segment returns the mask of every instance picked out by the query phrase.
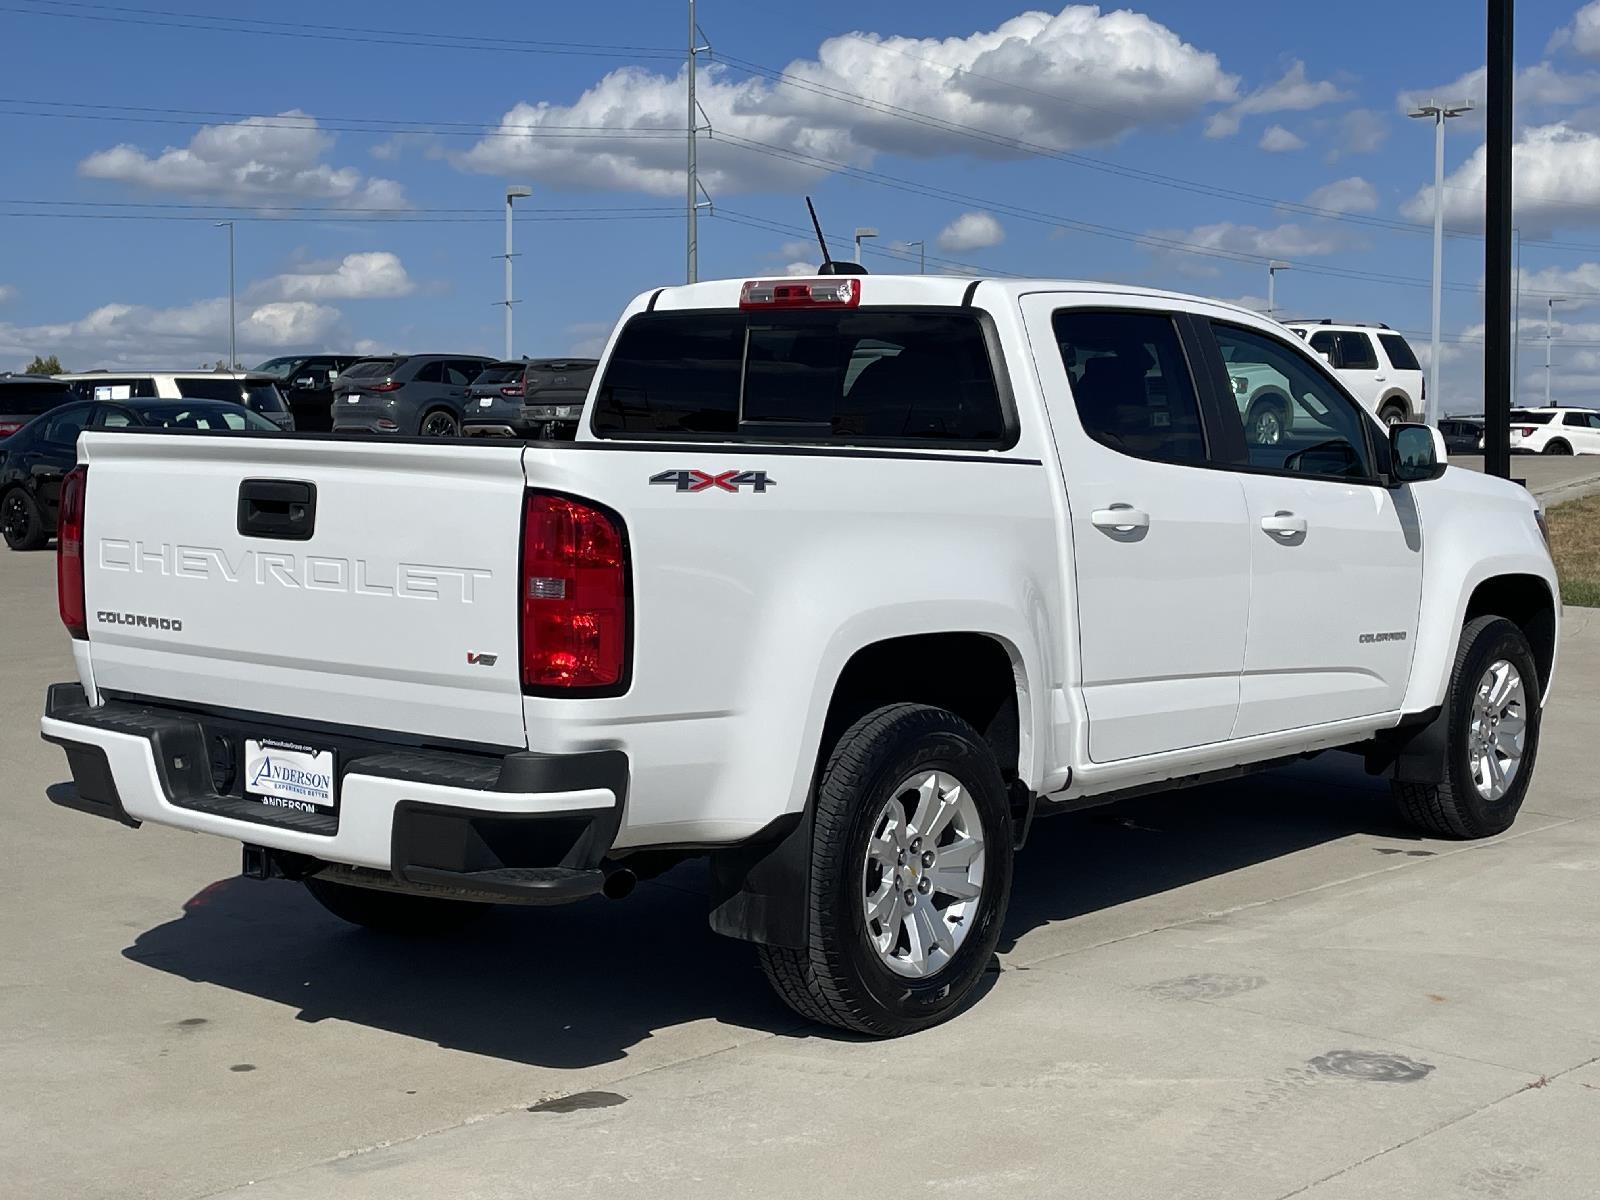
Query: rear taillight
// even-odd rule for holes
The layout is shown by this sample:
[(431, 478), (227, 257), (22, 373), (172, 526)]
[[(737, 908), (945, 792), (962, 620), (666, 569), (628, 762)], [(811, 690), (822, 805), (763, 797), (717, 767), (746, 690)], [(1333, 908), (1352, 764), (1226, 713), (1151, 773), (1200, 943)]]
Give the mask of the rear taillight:
[(514, 385), (508, 385), (500, 387), (499, 391), (502, 396), (513, 397), (519, 397), (524, 395), (524, 388), (523, 384), (519, 383)]
[(627, 550), (621, 521), (606, 511), (563, 496), (530, 492), (525, 501), (521, 562), (520, 640), (522, 684), (529, 689), (584, 689), (617, 687), (625, 680), (628, 646)]
[(87, 467), (79, 465), (65, 475), (59, 491), (57, 561), (58, 607), (61, 620), (74, 639), (87, 639), (87, 630), (83, 559), (84, 513)]
[(1535, 427), (1531, 426), (1514, 426), (1510, 428), (1512, 432), (1524, 437), (1532, 436), (1535, 431)]
[(21, 429), (23, 425), (23, 422), (0, 420), (0, 437), (7, 437)]
[(369, 385), (361, 385), (360, 390), (364, 392), (392, 392), (400, 389), (402, 385), (400, 382), (390, 381)]

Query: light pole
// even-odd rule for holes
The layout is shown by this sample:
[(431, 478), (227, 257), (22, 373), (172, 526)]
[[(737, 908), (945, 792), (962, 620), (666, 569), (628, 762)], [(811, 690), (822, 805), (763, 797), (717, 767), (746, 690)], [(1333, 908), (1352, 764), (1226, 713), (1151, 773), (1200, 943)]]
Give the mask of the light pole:
[(1268, 264), (1268, 306), (1266, 315), (1271, 319), (1275, 313), (1275, 277), (1277, 272), (1294, 269), (1292, 264), (1271, 259)]
[(513, 354), (513, 261), (513, 203), (516, 198), (525, 198), (531, 196), (531, 187), (517, 185), (506, 188), (504, 269), (505, 279), (505, 298), (503, 302), (505, 309), (505, 359), (510, 360)]
[(1433, 424), (1433, 412), (1439, 401), (1439, 385), (1441, 345), (1442, 262), (1444, 146), (1444, 129), (1446, 120), (1471, 111), (1471, 101), (1445, 106), (1431, 101), (1408, 113), (1414, 119), (1432, 119), (1435, 124), (1435, 159), (1431, 349), (1430, 366), (1430, 387), (1423, 405), (1423, 423)]
[(854, 262), (859, 265), (862, 260), (862, 243), (865, 238), (876, 238), (879, 234), (879, 230), (875, 228), (857, 227), (854, 231)]
[(1568, 302), (1567, 298), (1559, 297), (1549, 297), (1547, 303), (1546, 354), (1545, 407), (1550, 407), (1551, 403), (1552, 345), (1553, 308), (1556, 303)]
[(925, 264), (926, 260), (925, 249), (925, 241), (921, 240), (918, 240), (905, 243), (906, 250), (912, 247), (917, 247), (919, 251), (919, 274), (925, 274)]
[(229, 265), (229, 317), (230, 349), (228, 362), (230, 371), (236, 370), (238, 366), (236, 346), (235, 289), (235, 238), (233, 221), (220, 221), (214, 223), (214, 227), (226, 227), (228, 231)]

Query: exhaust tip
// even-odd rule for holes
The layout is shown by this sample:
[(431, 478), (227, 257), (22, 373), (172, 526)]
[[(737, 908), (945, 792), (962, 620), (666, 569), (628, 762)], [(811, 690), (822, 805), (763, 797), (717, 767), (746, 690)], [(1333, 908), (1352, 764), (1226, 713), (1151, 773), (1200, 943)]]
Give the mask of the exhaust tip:
[(637, 884), (637, 878), (632, 870), (622, 867), (613, 870), (606, 876), (601, 894), (612, 900), (621, 900), (631, 894)]

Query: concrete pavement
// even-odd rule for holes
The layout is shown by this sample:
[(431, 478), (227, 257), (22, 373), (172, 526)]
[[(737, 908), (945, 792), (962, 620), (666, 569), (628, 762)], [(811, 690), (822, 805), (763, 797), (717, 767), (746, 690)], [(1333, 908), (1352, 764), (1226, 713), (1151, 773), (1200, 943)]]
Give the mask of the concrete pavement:
[(921, 1194), (1131, 1197), (1590, 1196), (1600, 1168), (1600, 894), (1595, 746), (1600, 744), (1600, 611), (1567, 610), (1563, 658), (1532, 794), (1511, 833), (1476, 845), (1419, 839), (1393, 822), (1385, 792), (1339, 755), (1288, 770), (1043, 822), (1020, 859), (1008, 932), (984, 997), (948, 1026), (892, 1043), (866, 1042), (801, 1025), (768, 992), (748, 948), (708, 933), (701, 870), (684, 867), (619, 902), (498, 913), (457, 943), (394, 943), (342, 927), (293, 885), (239, 880), (235, 844), (148, 826), (136, 832), (48, 805), (43, 789), (66, 775), (63, 758), (35, 735), (44, 684), (71, 675), (66, 643), (55, 620), (51, 555), (0, 558), (5, 673), (0, 691), (0, 904), (0, 1177), (8, 1194), (38, 1198), (351, 1197), (829, 1196), (895, 1187)]
[[(1584, 497), (1600, 490), (1600, 456), (1553, 456), (1528, 454), (1511, 456), (1511, 477), (1525, 482), (1525, 486), (1547, 506)], [(1483, 457), (1478, 455), (1450, 457), (1450, 463), (1468, 470), (1483, 471)]]

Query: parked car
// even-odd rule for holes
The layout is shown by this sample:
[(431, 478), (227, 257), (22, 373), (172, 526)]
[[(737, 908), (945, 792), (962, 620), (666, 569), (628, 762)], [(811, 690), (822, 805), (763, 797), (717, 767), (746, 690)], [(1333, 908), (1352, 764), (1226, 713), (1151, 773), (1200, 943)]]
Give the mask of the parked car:
[(471, 436), (498, 436), (552, 440), (571, 440), (576, 432), (577, 423), (598, 362), (592, 359), (523, 359), (495, 363), (486, 368), (470, 385), (462, 433)]
[(49, 376), (6, 373), (0, 375), (0, 439), (5, 439), (39, 415), (73, 399), (74, 395), (69, 386)]
[(256, 367), (255, 372), (273, 376), (293, 416), (295, 430), (303, 432), (326, 432), (332, 429), (331, 409), (333, 398), (332, 386), (342, 372), (360, 359), (358, 355), (314, 355), (284, 356), (267, 360)]
[(1426, 398), (1425, 377), (1419, 362), (1404, 336), (1381, 323), (1341, 323), (1326, 318), (1313, 321), (1293, 320), (1284, 323), (1328, 361), (1348, 391), (1384, 424), (1416, 420), (1421, 416)]
[(346, 369), (333, 384), (334, 402), (332, 425), (334, 433), (370, 433), (452, 438), (460, 433), (470, 383), (495, 360), (476, 356), (424, 354), (363, 359)]
[[(1400, 815), (1428, 835), (1477, 839), (1509, 828), (1528, 789), (1557, 653), (1557, 585), (1535, 498), (1512, 482), (1446, 465), (1437, 429), (1378, 423), (1301, 340), (1247, 309), (1145, 289), (1053, 281), (829, 276), (652, 289), (626, 308), (571, 447), (342, 444), (330, 439), (194, 440), (176, 477), (166, 439), (138, 434), (84, 434), (63, 508), (57, 595), (79, 678), (50, 687), (40, 729), (66, 752), (74, 783), (49, 798), (88, 813), (221, 835), (242, 842), (247, 875), (301, 879), (328, 909), (354, 923), (411, 933), (463, 924), (496, 900), (537, 903), (626, 894), (636, 877), (709, 853), (712, 928), (755, 943), (770, 983), (805, 1018), (877, 1035), (899, 1035), (947, 1019), (976, 993), (1003, 930), (1016, 849), (1037, 814), (1075, 810), (1165, 782), (1195, 783), (1343, 746), (1392, 779)], [(1276, 447), (1250, 446), (1222, 362), (1270, 365), (1306, 416)]]
[(274, 378), (261, 372), (196, 371), (99, 371), (65, 374), (55, 377), (71, 384), (79, 397), (86, 400), (113, 402), (148, 399), (205, 400), (241, 404), (264, 418), (280, 430), (294, 430), (295, 423)]
[(1510, 447), (1513, 453), (1538, 453), (1554, 455), (1600, 454), (1600, 412), (1589, 409), (1557, 407), (1512, 409), (1510, 416)]
[(1453, 455), (1460, 454), (1468, 455), (1482, 453), (1484, 449), (1484, 435), (1485, 423), (1483, 418), (1474, 416), (1443, 417), (1437, 423), (1449, 454)]
[(82, 429), (147, 428), (277, 432), (277, 426), (237, 404), (207, 401), (140, 401), (121, 403), (97, 403), (76, 401), (60, 406), (33, 421), (0, 445), (0, 531), (11, 550), (31, 550), (43, 547), (56, 532), (58, 498), (62, 479), (77, 461), (76, 441)]

